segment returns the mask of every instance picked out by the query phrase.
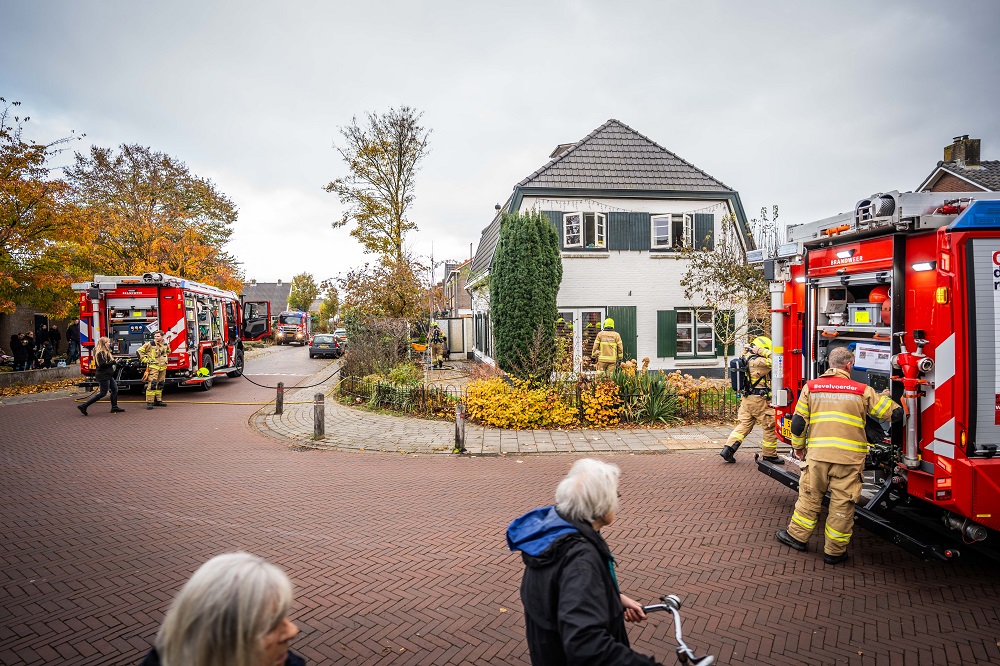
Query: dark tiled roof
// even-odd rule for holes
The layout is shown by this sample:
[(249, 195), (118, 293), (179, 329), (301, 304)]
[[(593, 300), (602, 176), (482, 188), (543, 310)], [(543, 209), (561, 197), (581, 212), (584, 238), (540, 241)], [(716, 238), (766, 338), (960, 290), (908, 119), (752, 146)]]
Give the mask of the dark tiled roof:
[(1000, 191), (1000, 159), (990, 161), (981, 161), (980, 166), (974, 167), (962, 166), (952, 162), (940, 162), (924, 182), (925, 186), (941, 170), (966, 179), (989, 191)]
[(491, 223), (483, 230), (479, 244), (471, 264), (469, 281), (473, 281), (474, 277), (489, 270), (499, 237), (500, 229), (501, 214), (497, 213)]
[(616, 119), (611, 119), (520, 182), (518, 186), (599, 189), (695, 191), (715, 192), (732, 190), (727, 186)]
[(251, 283), (244, 283), (242, 292), (248, 301), (261, 301), (266, 300), (271, 303), (271, 312), (275, 315), (286, 309), (287, 303), (290, 294), (291, 282), (284, 282), (278, 283), (265, 283), (261, 282)]

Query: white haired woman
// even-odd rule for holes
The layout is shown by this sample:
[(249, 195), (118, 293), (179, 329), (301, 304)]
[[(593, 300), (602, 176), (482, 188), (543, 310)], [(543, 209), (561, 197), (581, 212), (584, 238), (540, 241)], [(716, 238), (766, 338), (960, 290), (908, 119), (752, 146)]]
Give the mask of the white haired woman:
[(289, 651), (289, 643), (300, 631), (287, 617), (292, 601), (292, 586), (284, 571), (260, 558), (247, 553), (239, 552), (216, 556), (201, 566), (176, 596), (162, 623), (156, 639), (156, 647), (147, 654), (139, 666), (305, 666), (305, 660)]
[(520, 551), (526, 567), (521, 586), (521, 599), (524, 607), (527, 638), (532, 664), (538, 666), (581, 664), (650, 665), (658, 662), (631, 650), (624, 622), (639, 622), (646, 618), (640, 604), (620, 592), (615, 572), (615, 560), (599, 529), (613, 523), (618, 506), (618, 483), (620, 471), (617, 466), (592, 459), (582, 459), (575, 462), (555, 491), (556, 505), (534, 510), (514, 520), (507, 530), (508, 547), (513, 551)]

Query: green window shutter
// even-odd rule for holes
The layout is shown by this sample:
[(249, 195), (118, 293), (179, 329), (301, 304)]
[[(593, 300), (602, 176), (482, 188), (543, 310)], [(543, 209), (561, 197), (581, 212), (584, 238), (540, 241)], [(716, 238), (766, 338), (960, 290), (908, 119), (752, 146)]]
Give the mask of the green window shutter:
[(661, 358), (672, 357), (676, 357), (676, 339), (677, 335), (676, 322), (676, 310), (667, 310), (665, 311), (657, 311), (657, 357)]
[(563, 242), (564, 231), (563, 216), (563, 212), (559, 211), (541, 211), (542, 214), (548, 217), (553, 228), (555, 229), (559, 239), (559, 246), (561, 250), (564, 247)]
[(623, 360), (637, 359), (637, 341), (636, 306), (609, 306), (606, 308), (608, 317), (612, 318), (615, 322), (615, 330), (618, 332), (622, 339), (624, 354)]
[(694, 233), (693, 244), (695, 249), (704, 250), (714, 250), (714, 222), (715, 218), (714, 214), (708, 213), (694, 213)]
[(715, 315), (715, 326), (716, 334), (715, 347), (717, 356), (727, 356), (732, 357), (735, 353), (735, 340), (724, 348), (719, 339), (720, 334), (724, 337), (732, 337), (731, 330), (735, 323), (734, 311), (724, 310), (726, 311), (717, 311)]
[(629, 213), (620, 211), (612, 211), (607, 213), (608, 235), (608, 250), (629, 250), (629, 226), (628, 219)]

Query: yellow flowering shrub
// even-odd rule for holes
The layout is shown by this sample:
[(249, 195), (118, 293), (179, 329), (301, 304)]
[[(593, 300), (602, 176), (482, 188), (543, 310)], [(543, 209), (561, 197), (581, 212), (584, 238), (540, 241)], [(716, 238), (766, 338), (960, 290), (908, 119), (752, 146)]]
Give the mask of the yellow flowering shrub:
[(471, 381), (466, 388), (466, 405), (469, 417), (479, 422), (499, 428), (518, 429), (545, 428), (575, 426), (578, 420), (576, 410), (564, 401), (554, 388), (547, 386), (532, 386), (525, 382), (513, 379), (513, 386), (500, 377)]
[(593, 385), (592, 389), (584, 389), (581, 394), (584, 411), (584, 417), (588, 424), (598, 427), (610, 427), (619, 424), (624, 412), (624, 404), (620, 397), (617, 383), (613, 380), (608, 378), (598, 378)]

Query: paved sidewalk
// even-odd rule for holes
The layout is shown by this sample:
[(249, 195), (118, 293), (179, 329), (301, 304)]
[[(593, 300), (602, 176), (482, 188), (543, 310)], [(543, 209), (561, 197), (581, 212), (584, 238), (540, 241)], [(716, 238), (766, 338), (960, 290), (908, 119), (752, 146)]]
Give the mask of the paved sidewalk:
[[(283, 415), (275, 415), (273, 404), (265, 407), (252, 417), (251, 424), (262, 433), (293, 442), (298, 446), (310, 448), (355, 451), (393, 451), (407, 453), (452, 453), (455, 437), (455, 424), (451, 422), (381, 414), (342, 405), (331, 395), (340, 363), (332, 363), (326, 368), (309, 379), (309, 385), (331, 380), (319, 386), (303, 389), (292, 389), (286, 392)], [(704, 424), (648, 429), (614, 429), (503, 430), (470, 424), (466, 428), (466, 451), (473, 455), (560, 453), (604, 453), (611, 452), (656, 453), (715, 450), (720, 449), (732, 428), (729, 424)], [(325, 437), (318, 441), (313, 439), (314, 396), (320, 392), (326, 393), (325, 418)], [(756, 428), (740, 451), (747, 452), (760, 451), (761, 432)]]

